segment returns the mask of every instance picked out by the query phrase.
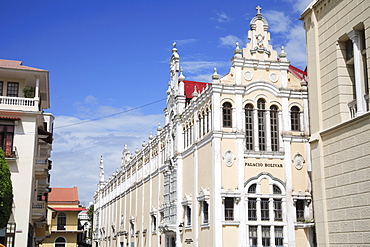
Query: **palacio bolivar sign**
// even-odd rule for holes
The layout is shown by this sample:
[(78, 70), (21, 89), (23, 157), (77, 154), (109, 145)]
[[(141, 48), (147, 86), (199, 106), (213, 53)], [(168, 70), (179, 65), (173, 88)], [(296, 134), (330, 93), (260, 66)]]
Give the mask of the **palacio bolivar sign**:
[(256, 167), (275, 167), (282, 168), (283, 166), (283, 164), (275, 163), (245, 163), (245, 166)]

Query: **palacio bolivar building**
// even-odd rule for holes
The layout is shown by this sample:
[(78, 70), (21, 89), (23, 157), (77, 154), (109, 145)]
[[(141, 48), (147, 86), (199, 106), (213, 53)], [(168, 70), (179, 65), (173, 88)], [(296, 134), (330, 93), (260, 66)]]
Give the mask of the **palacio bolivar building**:
[(249, 42), (244, 46), (237, 44), (232, 54), (230, 72), (221, 77), (215, 68), (211, 83), (207, 83), (185, 80), (177, 47), (173, 45), (170, 61), (170, 80), (167, 92), (167, 100), (164, 112), (165, 125), (143, 143), (141, 150), (132, 153), (124, 147), (121, 169), (105, 180), (103, 159), (100, 164), (100, 180), (94, 198), (95, 212), (93, 230), (94, 246), (166, 247), (197, 246), (239, 246), (243, 247), (262, 246), (312, 246), (314, 237), (311, 189), (311, 169), (308, 138), (309, 134), (307, 83), (306, 73), (290, 65), (283, 47), (280, 51), (274, 51), (269, 43), (268, 23), (257, 6), (257, 13), (250, 22)]

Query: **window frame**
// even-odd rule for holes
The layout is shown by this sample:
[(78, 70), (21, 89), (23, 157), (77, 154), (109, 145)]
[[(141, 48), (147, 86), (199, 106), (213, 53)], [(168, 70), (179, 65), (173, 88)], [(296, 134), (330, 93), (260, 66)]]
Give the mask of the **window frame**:
[(300, 124), (300, 116), (301, 112), (299, 107), (297, 106), (292, 106), (290, 109), (290, 113), (291, 127), (291, 131), (301, 131)]
[(7, 84), (7, 96), (10, 97), (19, 97), (19, 82), (14, 82), (8, 81)]
[(3, 150), (6, 157), (8, 157), (13, 158), (13, 154), (14, 138), (15, 127), (14, 125), (6, 124), (0, 124), (0, 146)]
[(234, 210), (234, 205), (235, 199), (232, 197), (225, 197), (224, 202), (224, 220), (227, 221), (234, 221), (234, 215), (235, 217)]
[(224, 102), (222, 106), (222, 113), (223, 127), (226, 128), (232, 128), (232, 104), (229, 102)]
[(253, 126), (254, 116), (253, 118), (254, 112), (253, 105), (251, 104), (246, 104), (244, 108), (245, 114), (245, 128), (246, 144), (246, 148), (249, 152), (250, 151), (254, 150), (254, 130)]
[(57, 218), (57, 230), (66, 230), (66, 227), (67, 217), (66, 213), (62, 212), (59, 212)]
[(261, 98), (262, 99), (258, 99), (257, 103), (257, 107), (258, 129), (258, 142), (259, 151), (266, 151), (266, 112), (265, 105), (266, 107), (266, 102), (265, 100)]

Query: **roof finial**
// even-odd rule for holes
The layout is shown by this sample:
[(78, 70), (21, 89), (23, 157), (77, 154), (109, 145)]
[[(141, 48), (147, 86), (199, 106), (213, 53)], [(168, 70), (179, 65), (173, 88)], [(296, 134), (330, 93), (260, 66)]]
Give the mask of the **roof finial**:
[(173, 47), (172, 52), (177, 52), (178, 49), (176, 47), (177, 43), (175, 42), (173, 42)]
[(260, 12), (262, 8), (258, 5), (256, 8), (257, 11), (257, 15), (261, 15), (261, 12)]
[(197, 88), (198, 87), (194, 86), (194, 92), (192, 94), (193, 97), (197, 97), (198, 95)]
[(183, 74), (183, 69), (181, 66), (180, 71), (179, 80), (180, 82), (184, 80), (185, 78), (185, 76)]

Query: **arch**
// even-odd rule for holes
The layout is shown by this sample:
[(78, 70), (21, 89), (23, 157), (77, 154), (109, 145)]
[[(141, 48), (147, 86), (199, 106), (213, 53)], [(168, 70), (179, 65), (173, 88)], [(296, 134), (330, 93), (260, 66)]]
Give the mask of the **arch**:
[[(270, 185), (272, 186), (274, 185), (278, 187), (281, 191), (281, 194), (284, 195), (286, 190), (285, 188), (286, 186), (284, 182), (280, 179), (275, 177), (271, 174), (267, 172), (262, 172), (255, 176), (250, 178), (244, 183), (244, 187), (247, 188), (249, 188), (252, 184), (257, 184), (257, 188), (256, 193), (259, 193), (259, 189), (258, 186), (263, 178), (268, 180)], [(249, 191), (246, 189), (247, 193)], [(270, 188), (273, 189), (273, 187)]]
[(228, 102), (232, 104), (233, 106), (235, 104), (234, 100), (232, 98), (226, 97), (228, 98), (223, 98), (220, 102), (221, 106), (222, 105), (226, 102)]
[(270, 93), (276, 97), (281, 93), (278, 87), (275, 85), (269, 82), (263, 81), (253, 81), (255, 82), (248, 83), (244, 92), (245, 95), (248, 95), (255, 91), (266, 91)]
[(63, 237), (57, 237), (54, 242), (54, 247), (65, 247), (66, 245), (66, 239)]

